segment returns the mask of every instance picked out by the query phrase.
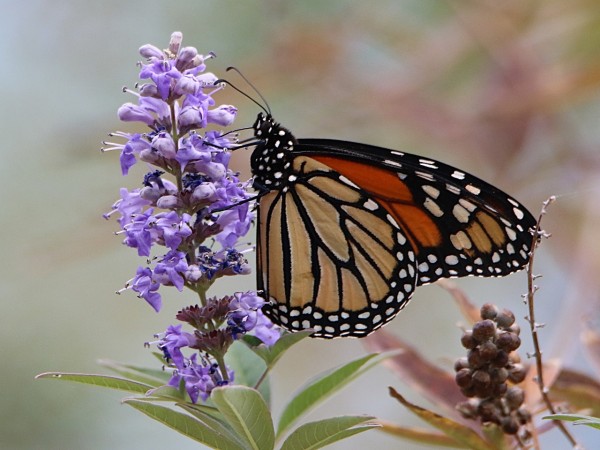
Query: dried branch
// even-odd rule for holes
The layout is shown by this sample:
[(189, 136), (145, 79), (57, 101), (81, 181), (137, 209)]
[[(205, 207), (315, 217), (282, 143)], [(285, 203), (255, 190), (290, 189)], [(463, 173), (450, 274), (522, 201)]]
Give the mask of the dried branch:
[[(545, 386), (544, 382), (542, 356), (537, 332), (541, 325), (535, 322), (534, 301), (535, 292), (538, 290), (538, 286), (534, 284), (534, 280), (540, 276), (533, 275), (533, 267), (535, 252), (542, 237), (546, 238), (551, 236), (541, 229), (541, 222), (543, 217), (547, 211), (547, 207), (557, 198), (551, 195), (544, 203), (537, 222), (536, 228), (533, 232), (533, 237), (529, 261), (527, 269), (528, 285), (527, 301), (528, 309), (528, 315), (527, 320), (530, 326), (532, 336), (537, 375), (536, 379), (543, 401), (548, 409), (553, 414), (557, 413), (548, 395), (548, 390)], [(556, 419), (555, 423), (574, 448), (580, 447), (577, 442), (567, 429), (562, 421)]]

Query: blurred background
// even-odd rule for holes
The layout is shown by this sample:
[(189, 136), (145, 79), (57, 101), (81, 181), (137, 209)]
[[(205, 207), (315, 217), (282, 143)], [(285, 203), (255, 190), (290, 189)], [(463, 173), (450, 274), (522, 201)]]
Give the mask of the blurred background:
[[(141, 171), (121, 178), (117, 153), (101, 154), (99, 149), (108, 132), (129, 127), (118, 122), (115, 110), (130, 98), (120, 92), (123, 85), (133, 86), (137, 79), (138, 48), (147, 42), (165, 48), (173, 30), (183, 31), (184, 44), (218, 55), (208, 69), (222, 76), (226, 67), (235, 64), (262, 91), (277, 118), (299, 137), (327, 137), (358, 141), (408, 151), (456, 165), (508, 191), (537, 214), (547, 196), (557, 195), (543, 226), (553, 235), (539, 251), (536, 271), (543, 274), (537, 302), (538, 320), (547, 324), (541, 332), (545, 358), (558, 357), (587, 374), (597, 376), (579, 337), (585, 326), (599, 328), (600, 219), (600, 4), (595, 0), (495, 1), (386, 0), (365, 2), (353, 1), (216, 0), (67, 2), (31, 0), (10, 5), (0, 17), (0, 86), (3, 135), (0, 164), (2, 186), (0, 300), (2, 369), (0, 393), (0, 447), (8, 449), (126, 449), (199, 448), (195, 444), (118, 402), (123, 395), (81, 385), (32, 380), (37, 373), (54, 370), (96, 372), (99, 357), (154, 366), (157, 362), (142, 345), (173, 322), (174, 312), (192, 300), (164, 289), (165, 307), (159, 315), (132, 294), (113, 295), (134, 273), (139, 262), (135, 252), (120, 245), (116, 222), (102, 220), (122, 186), (139, 187)], [(447, 293), (435, 285), (418, 289), (411, 304), (386, 329), (417, 347), (429, 359), (448, 369), (463, 352), (459, 344), (461, 316)], [(422, 425), (386, 394), (390, 384), (415, 403), (430, 406), (382, 366), (364, 375), (309, 417), (368, 413), (397, 423)], [(273, 375), (273, 412), (277, 416), (290, 393), (318, 373), (366, 353), (359, 340), (311, 341), (300, 344), (283, 358)], [(493, 302), (513, 310), (522, 324), (526, 312), (520, 296), (526, 289), (525, 273), (502, 279), (464, 279), (457, 282), (476, 303)], [(419, 448), (373, 430), (332, 448)], [(259, 109), (231, 89), (216, 100), (239, 106), (238, 126), (250, 125)], [(212, 293), (216, 295), (254, 288), (254, 277), (221, 281)], [(249, 152), (237, 152), (234, 168), (248, 174)], [(546, 448), (567, 448), (563, 439), (555, 434), (545, 439)], [(577, 435), (592, 449), (590, 434), (576, 428)], [(525, 337), (521, 352), (531, 351), (531, 342)]]

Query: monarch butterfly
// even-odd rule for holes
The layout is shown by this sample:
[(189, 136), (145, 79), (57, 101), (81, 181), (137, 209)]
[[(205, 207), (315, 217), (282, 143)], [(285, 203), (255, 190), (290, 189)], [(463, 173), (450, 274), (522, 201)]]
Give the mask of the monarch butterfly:
[(364, 337), (391, 320), (407, 303), (417, 286), (431, 283), (442, 277), (481, 276), (503, 276), (524, 268), (528, 261), (535, 219), (524, 206), (497, 188), (463, 171), (437, 161), (398, 151), (358, 143), (325, 139), (297, 139), (266, 111), (259, 113), (253, 127), (256, 145), (251, 157), (254, 186), (258, 191), (257, 282), (259, 291), (263, 291), (268, 302), (263, 308), (264, 313), (276, 324), (291, 331), (314, 329), (313, 337), (332, 338), (344, 336)]

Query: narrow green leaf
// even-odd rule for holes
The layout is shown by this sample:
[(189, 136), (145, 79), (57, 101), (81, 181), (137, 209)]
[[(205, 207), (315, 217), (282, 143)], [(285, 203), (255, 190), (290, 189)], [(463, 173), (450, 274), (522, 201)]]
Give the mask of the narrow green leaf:
[(221, 413), (216, 407), (207, 405), (206, 403), (202, 404), (195, 404), (187, 402), (176, 403), (176, 407), (177, 406), (189, 412), (194, 415), (198, 414), (197, 417), (200, 418), (204, 416), (208, 416), (220, 422), (220, 423), (227, 424), (227, 423), (224, 417)]
[(600, 429), (600, 418), (589, 416), (577, 414), (556, 414), (552, 415), (544, 416), (543, 419), (554, 420), (559, 420), (571, 422), (575, 425), (584, 425), (589, 426), (593, 428)]
[(96, 374), (63, 373), (59, 372), (48, 372), (40, 374), (35, 377), (37, 379), (51, 379), (76, 382), (107, 388), (134, 393), (144, 394), (154, 387), (147, 384), (129, 380), (122, 378), (111, 376)]
[(149, 368), (133, 365), (120, 363), (112, 360), (99, 360), (98, 364), (122, 376), (131, 380), (140, 382), (157, 387), (166, 384), (172, 376), (169, 372), (162, 370)]
[(245, 450), (243, 445), (238, 442), (234, 434), (230, 431), (223, 427), (219, 427), (217, 431), (208, 424), (187, 414), (179, 412), (167, 407), (133, 399), (123, 401), (127, 404), (140, 411), (149, 417), (167, 426), (192, 439), (213, 448), (221, 450)]
[(239, 439), (246, 443), (247, 447), (257, 450), (269, 450), (273, 448), (275, 439), (271, 415), (264, 400), (256, 390), (243, 386), (229, 386), (215, 389), (210, 394), (214, 404), (223, 415), (229, 425), (237, 434)]
[(381, 358), (367, 365), (368, 362), (378, 355), (376, 354), (371, 354), (346, 364), (320, 375), (314, 380), (310, 382), (302, 388), (286, 406), (281, 416), (277, 432), (278, 437), (282, 435), (300, 416), (342, 388), (358, 376), (383, 359)]
[(163, 385), (149, 391), (148, 394), (154, 397), (160, 401), (172, 401), (181, 402), (186, 398), (186, 394), (180, 390), (168, 385)]
[(322, 448), (335, 442), (379, 426), (379, 425), (370, 421), (375, 417), (367, 416), (341, 416), (303, 424), (291, 433), (282, 445), (281, 450), (309, 450)]
[(272, 347), (268, 347), (255, 337), (247, 335), (241, 340), (261, 358), (264, 360), (268, 368), (272, 368), (284, 353), (288, 349), (300, 341), (311, 335), (314, 331), (298, 331), (300, 332), (288, 333), (284, 333), (281, 337)]
[[(204, 405), (200, 405), (188, 403), (178, 403), (176, 406), (183, 409), (197, 418), (203, 423), (219, 433), (234, 436), (237, 438), (235, 431), (231, 428), (221, 413), (216, 408), (208, 407)], [(242, 445), (241, 441), (239, 445)]]

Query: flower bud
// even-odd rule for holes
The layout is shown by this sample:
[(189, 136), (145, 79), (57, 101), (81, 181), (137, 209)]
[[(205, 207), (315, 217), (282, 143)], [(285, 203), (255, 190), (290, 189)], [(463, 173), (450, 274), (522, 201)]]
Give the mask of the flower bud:
[(196, 94), (202, 86), (201, 82), (197, 78), (190, 74), (188, 74), (179, 78), (176, 83), (174, 88), (174, 92), (178, 95), (192, 94)]
[(505, 398), (507, 406), (512, 410), (516, 410), (523, 404), (524, 400), (524, 393), (522, 389), (515, 386), (508, 389), (504, 398)]
[(475, 340), (479, 342), (483, 342), (494, 337), (496, 331), (496, 327), (495, 323), (491, 320), (485, 319), (474, 324), (472, 332)]
[(154, 117), (145, 109), (138, 106), (132, 103), (125, 103), (119, 108), (117, 113), (120, 120), (125, 121), (134, 122), (138, 121), (143, 123), (149, 126), (153, 126), (155, 121)]
[(196, 48), (187, 46), (187, 47), (181, 48), (178, 54), (176, 59), (175, 64), (178, 70), (182, 71), (187, 69), (191, 66), (190, 62), (191, 62), (198, 56), (198, 52)]
[(139, 51), (140, 55), (146, 58), (153, 58), (151, 57), (163, 59), (164, 58), (164, 54), (162, 50), (155, 46), (150, 44), (146, 44), (139, 48)]
[(152, 163), (156, 163), (160, 158), (160, 157), (157, 152), (152, 149), (145, 149), (140, 152), (139, 157), (140, 160), (145, 162)]
[(516, 384), (521, 382), (525, 379), (526, 375), (526, 371), (523, 365), (521, 364), (514, 364), (509, 370), (509, 377), (510, 381)]
[(231, 105), (221, 105), (214, 109), (208, 111), (208, 115), (207, 119), (208, 123), (213, 123), (225, 127), (230, 125), (234, 122), (238, 109)]
[(455, 362), (454, 369), (457, 372), (462, 369), (464, 368), (468, 368), (469, 366), (468, 359), (465, 357), (461, 357)]
[(473, 338), (472, 331), (470, 330), (466, 330), (461, 337), (461, 343), (465, 349), (472, 349), (476, 347), (477, 343)]
[(496, 343), (499, 348), (509, 352), (516, 350), (520, 346), (521, 342), (520, 338), (516, 334), (509, 332), (501, 332), (496, 341)]
[(480, 345), (479, 349), (481, 358), (486, 361), (490, 361), (495, 358), (498, 352), (498, 348), (494, 342), (490, 341), (486, 341)]
[(492, 362), (492, 364), (496, 367), (504, 367), (509, 361), (508, 354), (507, 352), (503, 350), (499, 350), (496, 356)]
[(500, 328), (505, 328), (505, 329), (509, 327), (515, 322), (515, 317), (511, 310), (505, 309), (504, 309), (497, 315), (496, 320), (496, 322)]
[(194, 203), (202, 201), (213, 200), (216, 196), (216, 189), (214, 183), (202, 183), (195, 188), (191, 196), (191, 199)]
[(157, 207), (164, 209), (174, 209), (182, 206), (182, 203), (178, 196), (172, 195), (164, 195), (157, 200)]
[(480, 311), (480, 315), (482, 319), (487, 319), (491, 320), (495, 319), (497, 315), (499, 310), (497, 306), (493, 304), (489, 303), (487, 303), (482, 306)]
[(520, 427), (518, 421), (514, 418), (511, 416), (506, 416), (508, 417), (503, 417), (501, 421), (501, 426), (502, 430), (504, 433), (513, 435), (518, 433)]
[(151, 83), (146, 83), (141, 85), (138, 89), (140, 96), (145, 97), (160, 98), (160, 93), (159, 95), (158, 90), (155, 84)]
[(456, 373), (455, 378), (456, 383), (459, 387), (463, 388), (467, 387), (471, 384), (472, 380), (472, 375), (470, 370), (466, 368), (463, 368)]
[(154, 149), (158, 151), (161, 156), (167, 159), (174, 159), (176, 156), (176, 148), (171, 135), (165, 132), (161, 132), (156, 135), (152, 141), (152, 145)]
[(483, 401), (479, 404), (477, 413), (483, 422), (489, 422), (498, 423), (500, 418), (500, 412), (497, 408), (492, 401)]

